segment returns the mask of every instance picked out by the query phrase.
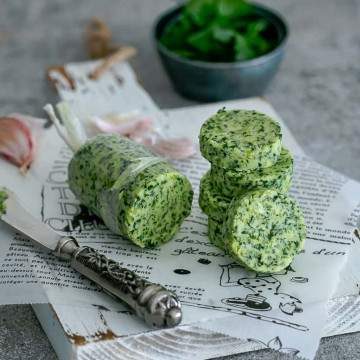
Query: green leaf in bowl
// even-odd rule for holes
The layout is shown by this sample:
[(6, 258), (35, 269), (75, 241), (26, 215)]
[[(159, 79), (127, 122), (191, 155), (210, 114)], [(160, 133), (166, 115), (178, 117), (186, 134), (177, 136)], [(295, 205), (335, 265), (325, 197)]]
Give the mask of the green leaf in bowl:
[(164, 45), (170, 49), (182, 48), (186, 46), (186, 39), (193, 31), (193, 26), (191, 22), (188, 17), (184, 15), (180, 15), (179, 18), (169, 24), (165, 29), (160, 41)]
[(271, 46), (271, 42), (267, 41), (263, 36), (262, 33), (267, 29), (268, 25), (268, 24), (265, 20), (261, 19), (255, 21), (247, 23), (247, 29), (245, 35), (246, 38), (248, 43), (251, 44), (258, 54), (263, 54), (270, 50)]
[(217, 11), (219, 15), (225, 18), (237, 18), (237, 17), (249, 15), (252, 11), (252, 6), (248, 3), (246, 1), (240, 0), (218, 0), (217, 3)]
[(185, 13), (199, 27), (207, 25), (216, 15), (216, 6), (217, 0), (190, 0), (185, 7)]
[(214, 46), (212, 29), (210, 28), (205, 28), (205, 29), (198, 31), (194, 33), (188, 37), (187, 42), (189, 44), (196, 49), (202, 52), (206, 53), (211, 52), (211, 51)]
[(242, 34), (237, 33), (235, 38), (234, 49), (235, 55), (235, 59), (239, 61), (242, 60), (247, 60), (252, 58), (256, 56), (256, 53), (252, 48), (248, 42), (245, 36), (241, 35)]
[(233, 29), (221, 27), (217, 25), (213, 27), (213, 36), (214, 40), (218, 41), (222, 43), (228, 43), (234, 39), (236, 35), (236, 31), (233, 30)]

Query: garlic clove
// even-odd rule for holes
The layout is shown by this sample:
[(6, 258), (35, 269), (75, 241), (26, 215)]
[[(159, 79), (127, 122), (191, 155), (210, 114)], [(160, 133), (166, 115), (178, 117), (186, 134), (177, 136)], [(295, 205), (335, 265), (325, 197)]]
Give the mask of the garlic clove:
[(153, 126), (152, 120), (149, 118), (144, 118), (129, 116), (119, 116), (116, 118), (107, 118), (93, 117), (92, 122), (98, 132), (115, 133), (132, 138), (133, 137), (138, 137), (151, 130)]
[[(21, 172), (25, 173), (28, 169), (34, 159), (36, 146), (36, 140), (34, 134), (38, 132), (41, 126), (39, 119), (24, 115), (18, 114), (13, 114), (4, 117), (0, 117), (0, 155), (7, 160), (20, 168)], [(33, 131), (33, 127), (37, 129)]]
[(196, 153), (196, 149), (193, 143), (190, 139), (186, 138), (171, 138), (167, 139), (160, 139), (153, 144), (150, 148), (157, 154), (163, 156), (167, 158), (176, 160), (177, 159), (184, 159), (190, 157)]

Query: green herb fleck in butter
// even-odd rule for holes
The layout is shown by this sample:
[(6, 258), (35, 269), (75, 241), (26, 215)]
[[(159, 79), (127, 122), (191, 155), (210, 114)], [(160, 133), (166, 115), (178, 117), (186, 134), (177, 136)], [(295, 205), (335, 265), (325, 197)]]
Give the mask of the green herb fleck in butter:
[(7, 193), (4, 191), (0, 191), (0, 217), (6, 213), (6, 201), (8, 197)]

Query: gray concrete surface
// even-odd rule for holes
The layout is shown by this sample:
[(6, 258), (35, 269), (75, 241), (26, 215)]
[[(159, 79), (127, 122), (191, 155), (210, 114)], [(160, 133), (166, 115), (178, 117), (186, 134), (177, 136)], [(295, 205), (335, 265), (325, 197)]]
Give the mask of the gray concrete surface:
[[(267, 0), (267, 4), (279, 10), (287, 18), (291, 31), (286, 58), (278, 75), (266, 95), (293, 132), (305, 150), (317, 160), (360, 181), (360, 62), (360, 0), (304, 0), (300, 1), (286, 0)], [(106, 20), (111, 27), (117, 41), (135, 45), (140, 53), (133, 63), (143, 84), (161, 107), (175, 107), (189, 105), (191, 101), (183, 99), (174, 92), (160, 65), (151, 40), (150, 31), (153, 20), (161, 11), (175, 3), (169, 0), (76, 0), (0, 0), (0, 115), (14, 111), (41, 115), (43, 104), (56, 98), (44, 78), (44, 72), (47, 66), (86, 59), (82, 38), (84, 26), (90, 17), (96, 15)], [(14, 360), (21, 359), (57, 359), (29, 305), (0, 306), (0, 359)], [(316, 359), (360, 359), (360, 334), (352, 334), (322, 340)], [(282, 355), (266, 352), (231, 356), (227, 359), (284, 359)]]

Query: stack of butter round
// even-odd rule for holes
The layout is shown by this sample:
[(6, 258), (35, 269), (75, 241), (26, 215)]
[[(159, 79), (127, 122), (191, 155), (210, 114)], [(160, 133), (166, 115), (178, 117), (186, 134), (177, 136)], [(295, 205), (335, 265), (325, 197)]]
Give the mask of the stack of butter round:
[(305, 226), (301, 211), (294, 200), (286, 194), (291, 184), (293, 169), (293, 159), (289, 151), (282, 146), (282, 135), (280, 125), (268, 116), (257, 111), (237, 110), (226, 111), (222, 109), (203, 124), (199, 135), (201, 153), (211, 164), (211, 170), (207, 172), (201, 180), (200, 189), (199, 205), (208, 216), (208, 233), (210, 241), (215, 245), (225, 250), (240, 263), (253, 270), (260, 272), (274, 272), (285, 268), (302, 248), (305, 237)]

